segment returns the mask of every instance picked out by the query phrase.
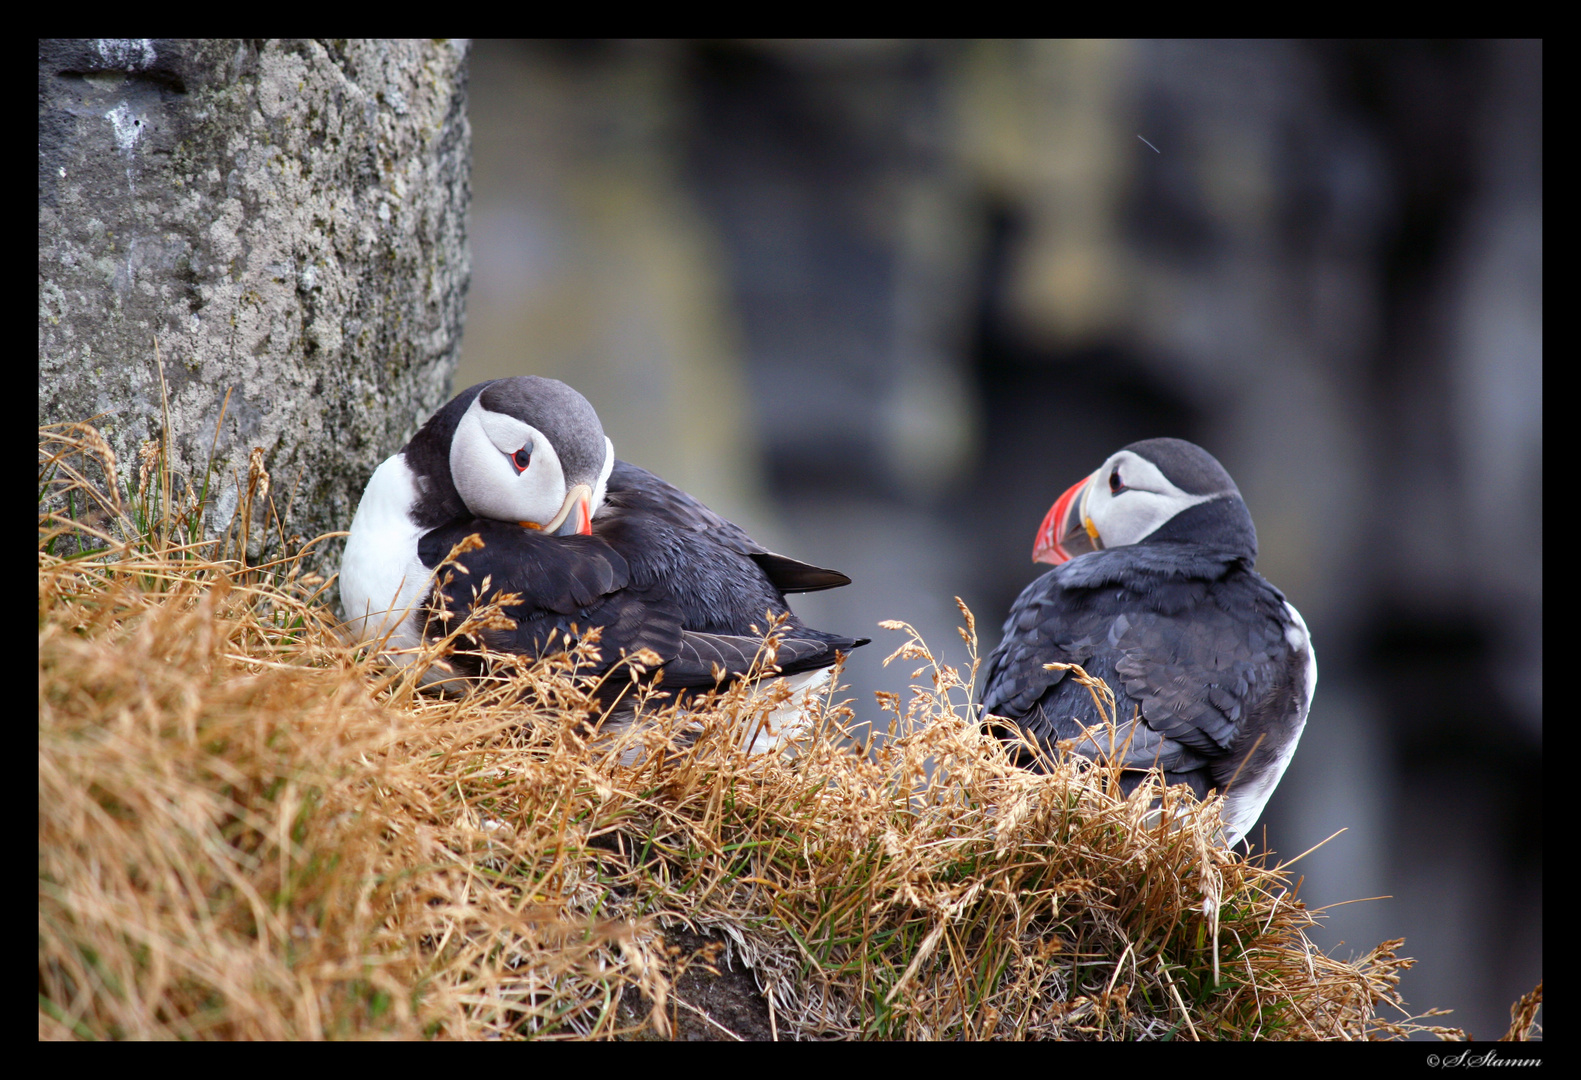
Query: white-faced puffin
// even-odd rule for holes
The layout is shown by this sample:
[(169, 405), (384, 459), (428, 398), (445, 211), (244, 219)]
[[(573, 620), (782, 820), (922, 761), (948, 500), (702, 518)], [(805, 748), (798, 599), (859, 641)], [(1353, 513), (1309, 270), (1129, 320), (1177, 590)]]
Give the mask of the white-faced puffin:
[[(541, 377), (513, 377), (473, 385), (436, 412), (401, 451), (381, 464), (370, 479), (351, 526), (339, 578), (343, 611), (354, 641), (383, 641), (388, 658), (402, 664), (424, 640), (444, 635), (471, 611), (475, 590), (487, 578), (490, 592), (519, 593), (522, 602), (505, 608), (516, 627), (478, 633), (490, 650), (536, 657), (597, 626), (604, 670), (644, 647), (661, 658), (663, 691), (711, 689), (745, 675), (758, 655), (771, 617), (783, 616), (774, 663), (799, 697), (821, 684), (840, 655), (868, 641), (812, 629), (791, 613), (784, 595), (848, 585), (849, 577), (772, 553), (700, 502), (644, 469), (618, 460), (590, 402), (565, 383)], [(467, 574), (452, 573), (447, 588), (436, 582), (435, 569), (457, 543), (475, 533), (484, 545), (457, 558)], [(610, 681), (619, 689), (623, 669), (616, 670)], [(463, 675), (477, 670), (457, 657)]]
[[(981, 700), (985, 723), (1006, 737), (1017, 728), (1047, 752), (1066, 739), (1085, 757), (1104, 758), (1110, 750), (1110, 736), (1082, 732), (1103, 722), (1090, 693), (1049, 663), (1077, 664), (1109, 684), (1117, 704), (1113, 742), (1118, 760), (1137, 771), (1157, 767), (1168, 784), (1186, 783), (1200, 796), (1224, 790), (1224, 840), (1232, 846), (1250, 831), (1290, 761), (1307, 719), (1318, 673), (1306, 623), (1281, 592), (1252, 569), (1258, 552), (1255, 527), (1237, 486), (1216, 459), (1198, 446), (1180, 439), (1156, 438), (1130, 444), (1060, 496), (1038, 530), (1032, 558), (1055, 566), (1024, 590), (1011, 608), (1001, 643), (989, 657)], [(1143, 779), (1141, 771), (1123, 774), (1127, 793)], [(1024, 763), (1036, 768), (1036, 755), (1024, 755)]]

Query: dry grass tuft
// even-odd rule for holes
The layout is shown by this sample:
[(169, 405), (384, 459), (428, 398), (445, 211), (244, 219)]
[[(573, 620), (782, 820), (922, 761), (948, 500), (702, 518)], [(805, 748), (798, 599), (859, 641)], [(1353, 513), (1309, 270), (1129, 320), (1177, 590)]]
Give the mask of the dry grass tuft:
[(1500, 1041), (1530, 1041), (1541, 1037), (1541, 1028), (1536, 1021), (1538, 1011), (1542, 1004), (1543, 984), (1540, 980), (1535, 988), (1511, 1005), (1511, 1026)]
[(773, 695), (732, 689), (686, 717), (649, 702), (650, 727), (605, 735), (587, 724), (597, 707), (575, 670), (593, 648), (513, 669), (459, 697), (436, 697), (339, 643), (322, 581), (301, 571), (301, 557), (247, 566), (249, 522), (206, 544), (187, 527), (203, 505), (173, 506), (170, 482), (145, 469), (137, 492), (115, 493), (115, 464), (92, 428), (72, 424), (40, 432), (39, 1035), (51, 1038), (598, 1037), (738, 1034), (680, 988), (732, 965), (752, 970), (772, 1034), (785, 1038), (1367, 1039), (1431, 1031), (1400, 1004), (1398, 941), (1347, 962), (1324, 955), (1303, 934), (1316, 917), (1294, 896), (1286, 870), (1215, 846), (1217, 806), (1150, 787), (1124, 798), (1109, 771), (1066, 763), (1043, 775), (1019, 770), (971, 718), (975, 640), (966, 610), (967, 673), (938, 660), (909, 627), (893, 658), (918, 662), (912, 700), (886, 699), (896, 735), (869, 754), (846, 737), (850, 708), (829, 702), (794, 755), (749, 755), (738, 749), (775, 703)]

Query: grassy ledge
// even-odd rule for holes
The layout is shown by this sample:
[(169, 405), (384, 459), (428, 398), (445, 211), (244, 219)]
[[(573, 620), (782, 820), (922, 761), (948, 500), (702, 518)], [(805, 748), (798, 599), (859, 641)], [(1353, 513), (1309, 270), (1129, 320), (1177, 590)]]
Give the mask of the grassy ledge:
[(1398, 998), (1399, 941), (1346, 961), (1323, 954), (1303, 933), (1314, 924), (1286, 869), (1215, 846), (1216, 805), (1148, 787), (1126, 800), (1106, 769), (1063, 765), (1044, 776), (1019, 771), (971, 719), (975, 642), (966, 613), (964, 676), (899, 623), (894, 660), (917, 664), (911, 700), (885, 699), (897, 735), (869, 753), (846, 736), (852, 708), (832, 699), (793, 753), (751, 756), (738, 749), (774, 703), (769, 694), (732, 690), (685, 717), (650, 702), (650, 725), (618, 736), (600, 733), (584, 669), (595, 646), (512, 669), (458, 697), (433, 696), (340, 643), (328, 583), (302, 570), (302, 555), (246, 558), (271, 520), (261, 460), (250, 480), (260, 507), (215, 540), (202, 540), (203, 497), (166, 475), (157, 445), (147, 454), (137, 491), (117, 491), (114, 458), (92, 427), (66, 424), (40, 431), (39, 586), (39, 1036), (66, 1039), (775, 1037), (780, 1038), (1357, 1039), (1461, 1034), (1410, 1015)]

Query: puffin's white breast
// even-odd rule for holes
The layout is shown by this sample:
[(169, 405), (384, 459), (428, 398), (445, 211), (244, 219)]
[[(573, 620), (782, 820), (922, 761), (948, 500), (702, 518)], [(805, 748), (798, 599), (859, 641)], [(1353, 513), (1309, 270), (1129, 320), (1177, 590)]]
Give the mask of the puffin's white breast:
[[(422, 641), (417, 615), (431, 575), (418, 556), (419, 529), (410, 516), (418, 495), (414, 477), (402, 454), (397, 454), (380, 465), (369, 481), (352, 522), (341, 566), (340, 587), (343, 613), (353, 642), (377, 641), (389, 634), (388, 650), (414, 649)], [(391, 657), (398, 663), (410, 663), (410, 656)]]

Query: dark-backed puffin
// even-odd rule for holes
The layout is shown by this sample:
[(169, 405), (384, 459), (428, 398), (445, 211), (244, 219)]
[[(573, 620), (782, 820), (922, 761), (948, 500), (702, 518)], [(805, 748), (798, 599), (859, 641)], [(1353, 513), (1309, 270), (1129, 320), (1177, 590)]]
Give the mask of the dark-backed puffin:
[[(1011, 735), (1010, 722), (1047, 751), (1069, 739), (1080, 754), (1095, 759), (1109, 754), (1110, 736), (1082, 732), (1102, 722), (1090, 692), (1049, 663), (1077, 664), (1109, 684), (1117, 704), (1113, 744), (1122, 763), (1138, 770), (1159, 767), (1167, 784), (1186, 783), (1199, 795), (1225, 790), (1224, 839), (1233, 846), (1250, 831), (1296, 750), (1318, 678), (1315, 656), (1304, 620), (1281, 592), (1253, 570), (1258, 543), (1251, 516), (1232, 478), (1208, 452), (1182, 439), (1155, 438), (1130, 444), (1060, 496), (1044, 520), (1035, 540), (1033, 560), (1056, 565), (1021, 592), (1004, 625), (1003, 639), (988, 659), (981, 701), (985, 723), (1002, 735)], [(1129, 793), (1144, 775), (1136, 771), (1123, 785)]]
[[(537, 657), (598, 626), (604, 670), (640, 649), (651, 649), (662, 661), (664, 691), (715, 687), (746, 674), (761, 649), (770, 618), (782, 616), (774, 662), (798, 699), (816, 690), (840, 655), (868, 641), (807, 628), (789, 609), (784, 594), (848, 585), (847, 576), (774, 554), (700, 502), (648, 471), (618, 460), (590, 402), (565, 383), (541, 377), (516, 377), (475, 384), (436, 412), (401, 451), (380, 465), (367, 485), (350, 530), (339, 578), (343, 611), (352, 640), (378, 643), (392, 662), (408, 663), (423, 640), (443, 635), (472, 609), (475, 587), (521, 595), (521, 602), (504, 609), (517, 625), (478, 633), (491, 650)], [(476, 533), (484, 545), (457, 558), (467, 573), (452, 573), (448, 587), (436, 582), (435, 569), (459, 541)], [(424, 682), (444, 676), (430, 668)]]

